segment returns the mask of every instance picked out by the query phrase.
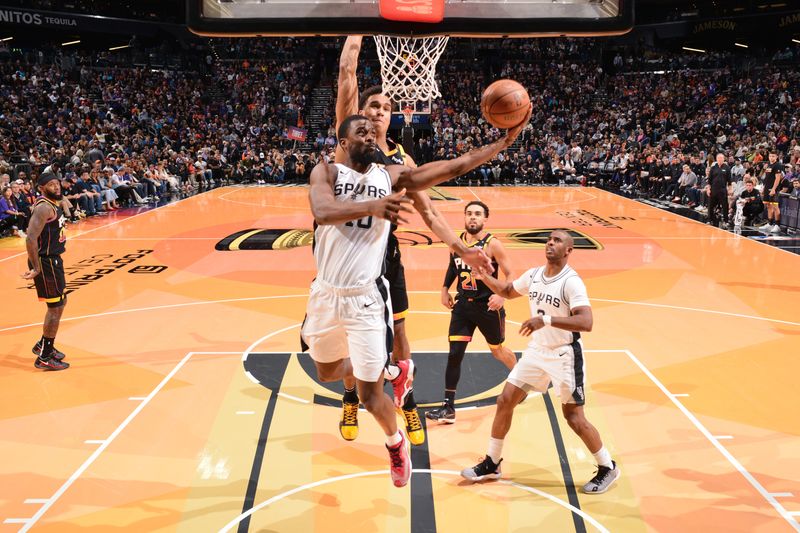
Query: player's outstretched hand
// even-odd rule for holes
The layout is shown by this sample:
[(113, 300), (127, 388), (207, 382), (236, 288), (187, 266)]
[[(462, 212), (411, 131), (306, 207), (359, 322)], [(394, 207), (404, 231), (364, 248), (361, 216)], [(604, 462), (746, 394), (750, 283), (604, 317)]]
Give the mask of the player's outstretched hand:
[(536, 316), (531, 318), (522, 323), (519, 333), (524, 336), (529, 336), (533, 332), (544, 327), (544, 322), (541, 315)]
[(516, 126), (507, 130), (504, 143), (506, 147), (511, 146), (523, 130), (528, 124), (530, 120), (532, 113), (532, 103), (526, 114), (524, 119)]
[(399, 191), (374, 201), (374, 203), (372, 215), (381, 218), (388, 220), (396, 224), (405, 223), (409, 222), (401, 216), (402, 212), (414, 213), (410, 206), (414, 203), (411, 199), (405, 197), (406, 189), (404, 188)]
[(491, 258), (486, 254), (482, 248), (475, 247), (471, 247), (459, 255), (464, 263), (469, 266), (472, 270), (482, 275), (487, 273), (492, 274), (494, 270), (492, 264)]

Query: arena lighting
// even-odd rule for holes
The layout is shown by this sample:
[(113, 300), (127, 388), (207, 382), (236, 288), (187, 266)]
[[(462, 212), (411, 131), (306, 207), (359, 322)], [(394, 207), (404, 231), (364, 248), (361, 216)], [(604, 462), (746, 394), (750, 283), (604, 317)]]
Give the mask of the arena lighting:
[(734, 45), (738, 47), (745, 48), (745, 49), (749, 48), (749, 46), (745, 44), (735, 42)]
[(61, 46), (67, 46), (71, 45), (78, 44), (82, 41), (78, 40), (74, 40), (76, 41), (72, 41), (61, 43)]
[(13, 40), (13, 37), (8, 37), (6, 38), (0, 39), (0, 42), (4, 42), (8, 41)]
[(689, 51), (701, 53), (706, 53), (706, 50), (694, 48), (683, 46), (682, 49)]
[(128, 45), (123, 45), (109, 48), (109, 51), (113, 51), (130, 47), (129, 43)]
[(799, 44), (800, 44), (800, 40), (796, 39), (792, 39), (792, 42)]

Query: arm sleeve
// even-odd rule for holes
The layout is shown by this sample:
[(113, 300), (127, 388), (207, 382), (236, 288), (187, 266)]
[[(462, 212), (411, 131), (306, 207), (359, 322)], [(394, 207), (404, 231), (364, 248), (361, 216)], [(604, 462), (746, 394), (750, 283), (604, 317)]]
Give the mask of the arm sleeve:
[(450, 256), (449, 265), (445, 275), (443, 286), (449, 288), (457, 277), (457, 271), (452, 253)]
[(513, 281), (513, 287), (516, 292), (521, 295), (524, 295), (528, 293), (531, 283), (532, 278), (536, 268), (531, 268), (521, 275), (520, 277)]
[(571, 310), (579, 307), (590, 306), (590, 303), (585, 285), (579, 276), (573, 275), (568, 278), (565, 282), (564, 291), (564, 295), (566, 300), (569, 304)]

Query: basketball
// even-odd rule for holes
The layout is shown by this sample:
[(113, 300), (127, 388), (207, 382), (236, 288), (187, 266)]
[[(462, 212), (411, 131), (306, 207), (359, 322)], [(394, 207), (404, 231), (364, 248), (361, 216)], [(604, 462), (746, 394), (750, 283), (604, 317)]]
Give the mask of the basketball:
[(494, 82), (484, 91), (481, 101), (481, 110), (483, 115), (490, 124), (497, 128), (505, 129), (514, 127), (524, 119), (530, 105), (530, 98), (525, 88), (518, 82), (508, 79), (503, 79)]

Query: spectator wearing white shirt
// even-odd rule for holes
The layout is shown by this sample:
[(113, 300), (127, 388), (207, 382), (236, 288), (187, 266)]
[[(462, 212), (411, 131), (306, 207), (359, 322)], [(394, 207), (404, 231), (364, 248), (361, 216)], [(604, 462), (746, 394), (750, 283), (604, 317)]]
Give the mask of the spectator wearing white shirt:
[(134, 196), (134, 190), (129, 184), (125, 183), (121, 176), (111, 167), (106, 167), (104, 171), (106, 175), (108, 183), (120, 200), (123, 205), (132, 205), (137, 203)]

